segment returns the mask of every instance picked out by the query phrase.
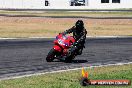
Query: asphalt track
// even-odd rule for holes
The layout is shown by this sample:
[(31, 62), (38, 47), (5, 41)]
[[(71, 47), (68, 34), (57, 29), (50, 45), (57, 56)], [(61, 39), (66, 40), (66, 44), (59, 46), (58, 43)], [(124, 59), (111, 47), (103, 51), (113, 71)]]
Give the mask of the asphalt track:
[(46, 16), (32, 15), (16, 15), (4, 14), (0, 14), (0, 16), (7, 17), (35, 17), (48, 18), (79, 18), (92, 19), (132, 19), (132, 17), (97, 17), (83, 16)]
[(106, 12), (131, 12), (132, 10), (131, 8), (129, 9), (130, 8), (126, 9), (20, 9), (14, 8), (16, 9), (10, 8), (2, 8), (4, 9), (0, 8), (0, 10), (9, 11), (79, 11), (84, 12), (82, 11), (87, 12), (92, 12), (90, 11), (95, 12), (103, 12), (101, 11)]
[(53, 45), (52, 41), (55, 39), (20, 39), (4, 40), (0, 40), (0, 78), (5, 78), (5, 77), (21, 75), (30, 74), (38, 72), (45, 72), (61, 70), (70, 69), (79, 67), (92, 65), (94, 66), (110, 64), (123, 63), (132, 62), (132, 39), (131, 37), (129, 38), (88, 38), (86, 41), (86, 47), (84, 50), (82, 55), (76, 57), (73, 61), (72, 63), (68, 63), (60, 62), (57, 60), (53, 61), (55, 62), (48, 63), (45, 59), (47, 54), (52, 47)]

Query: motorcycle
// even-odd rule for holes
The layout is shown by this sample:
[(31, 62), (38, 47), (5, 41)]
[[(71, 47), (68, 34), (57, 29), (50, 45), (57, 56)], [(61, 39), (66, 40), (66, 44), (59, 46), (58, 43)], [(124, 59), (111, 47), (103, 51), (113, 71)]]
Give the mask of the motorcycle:
[(59, 59), (61, 61), (63, 57), (63, 59), (65, 62), (70, 62), (75, 58), (76, 54), (75, 53), (71, 55), (69, 54), (69, 50), (72, 46), (75, 41), (75, 40), (72, 36), (64, 35), (63, 33), (59, 33), (61, 34), (57, 35), (55, 40), (54, 41), (54, 46), (53, 47), (49, 52), (46, 58), (47, 63), (48, 62), (51, 62), (55, 59)]

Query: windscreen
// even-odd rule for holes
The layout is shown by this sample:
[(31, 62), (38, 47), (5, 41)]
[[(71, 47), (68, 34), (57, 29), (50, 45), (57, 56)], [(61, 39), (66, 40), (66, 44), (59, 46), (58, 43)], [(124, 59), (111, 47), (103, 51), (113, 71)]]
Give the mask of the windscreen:
[(68, 43), (67, 43), (63, 41), (69, 38), (65, 35), (62, 35), (62, 37), (60, 39), (57, 35), (56, 39), (60, 45), (68, 46)]

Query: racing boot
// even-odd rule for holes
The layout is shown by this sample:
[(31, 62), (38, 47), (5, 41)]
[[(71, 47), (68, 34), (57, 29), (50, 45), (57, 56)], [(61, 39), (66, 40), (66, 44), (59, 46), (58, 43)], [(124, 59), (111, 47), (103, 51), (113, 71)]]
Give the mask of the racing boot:
[(79, 49), (77, 53), (77, 55), (81, 55), (82, 54), (82, 50), (84, 49)]

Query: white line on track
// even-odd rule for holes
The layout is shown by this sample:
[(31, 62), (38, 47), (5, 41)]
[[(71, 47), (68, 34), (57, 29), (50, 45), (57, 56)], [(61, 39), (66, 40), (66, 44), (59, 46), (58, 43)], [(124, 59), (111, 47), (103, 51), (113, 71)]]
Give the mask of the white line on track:
[[(55, 71), (47, 72), (43, 72), (37, 73), (37, 72), (33, 74), (24, 75), (20, 76), (16, 76), (5, 78), (0, 79), (0, 81), (4, 80), (15, 79), (20, 78), (33, 76), (37, 76), (47, 74), (56, 73), (70, 71), (81, 70), (83, 68), (81, 67), (79, 68), (70, 69), (64, 70)], [(110, 64), (106, 65), (92, 66), (84, 67), (85, 69), (88, 68), (103, 67), (112, 66), (116, 66), (123, 65), (132, 64), (132, 62), (128, 62), (130, 63), (122, 63)]]

